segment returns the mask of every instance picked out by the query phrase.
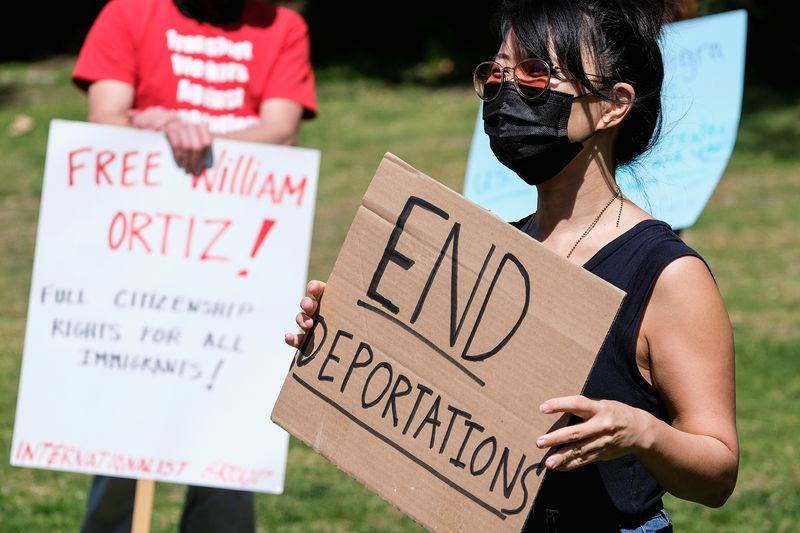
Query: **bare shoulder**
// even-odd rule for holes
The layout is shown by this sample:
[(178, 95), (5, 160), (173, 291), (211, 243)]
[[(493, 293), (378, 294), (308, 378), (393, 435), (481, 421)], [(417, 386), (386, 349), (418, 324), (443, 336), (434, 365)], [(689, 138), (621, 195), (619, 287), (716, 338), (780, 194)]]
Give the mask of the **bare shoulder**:
[(652, 373), (653, 381), (657, 388), (678, 388), (674, 379), (680, 376), (684, 382), (687, 373), (700, 372), (711, 375), (732, 365), (733, 345), (732, 329), (724, 301), (709, 269), (701, 259), (695, 256), (683, 256), (673, 261), (665, 267), (655, 284), (643, 318), (641, 334), (647, 347), (647, 357)]
[(705, 323), (712, 319), (727, 322), (727, 312), (718, 287), (706, 263), (697, 256), (687, 255), (676, 259), (666, 266), (657, 279), (645, 312), (645, 321), (643, 325), (648, 333), (680, 326), (687, 327), (698, 321)]
[(693, 255), (687, 255), (678, 258), (669, 263), (663, 270), (656, 281), (650, 303), (658, 305), (662, 301), (671, 305), (678, 305), (682, 302), (698, 304), (698, 300), (706, 298), (720, 298), (719, 290), (709, 268), (703, 260)]

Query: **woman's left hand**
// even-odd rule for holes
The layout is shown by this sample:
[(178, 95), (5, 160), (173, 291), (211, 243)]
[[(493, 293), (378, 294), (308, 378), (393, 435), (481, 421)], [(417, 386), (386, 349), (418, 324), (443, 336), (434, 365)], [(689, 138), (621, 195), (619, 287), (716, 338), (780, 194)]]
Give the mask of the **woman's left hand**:
[(575, 415), (582, 419), (580, 423), (564, 427), (542, 436), (536, 442), (538, 448), (555, 448), (555, 452), (546, 459), (545, 466), (549, 469), (568, 471), (595, 461), (612, 459), (635, 452), (647, 444), (649, 422), (652, 417), (646, 412), (617, 401), (605, 400), (591, 400), (583, 396), (568, 396), (548, 400), (540, 406), (540, 411), (545, 414), (566, 413)]

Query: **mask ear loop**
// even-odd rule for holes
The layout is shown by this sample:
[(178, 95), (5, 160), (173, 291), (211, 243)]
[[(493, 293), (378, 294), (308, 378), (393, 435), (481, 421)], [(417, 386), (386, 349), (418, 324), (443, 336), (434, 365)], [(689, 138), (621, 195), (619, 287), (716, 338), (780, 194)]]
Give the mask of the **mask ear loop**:
[[(575, 141), (577, 142), (582, 145), (583, 145), (591, 138), (601, 130), (597, 129), (596, 129), (583, 139), (579, 141)], [(573, 97), (573, 102), (577, 100), (593, 94), (592, 92), (587, 92), (577, 96)]]

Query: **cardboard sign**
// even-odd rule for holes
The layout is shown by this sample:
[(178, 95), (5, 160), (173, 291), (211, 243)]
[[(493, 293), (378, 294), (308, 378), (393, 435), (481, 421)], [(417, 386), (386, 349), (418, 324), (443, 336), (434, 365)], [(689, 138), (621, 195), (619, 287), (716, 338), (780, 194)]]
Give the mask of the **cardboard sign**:
[(544, 248), (541, 244), (394, 157), (387, 154), (366, 193), (330, 277), (313, 332), (296, 356), (272, 413), (273, 420), (426, 527), (438, 531), (520, 531), (541, 481), (544, 451), (537, 449), (534, 441), (554, 424), (553, 418), (539, 414), (538, 406), (548, 398), (580, 393), (624, 293)]
[[(662, 94), (663, 128), (660, 143), (633, 168), (620, 168), (617, 174), (617, 180), (625, 195), (657, 218), (670, 224), (674, 229), (687, 228), (695, 223), (710, 198), (726, 167), (734, 148), (740, 116), (743, 93), (747, 15), (745, 9), (668, 24), (665, 28), (662, 44), (665, 72), (664, 88)], [(511, 170), (499, 163), (491, 151), (488, 138), (483, 129), (482, 111), (479, 107), (465, 178), (464, 196), (508, 220), (520, 220), (536, 209), (537, 190), (527, 185)]]
[(286, 324), (304, 293), (319, 161), (318, 151), (238, 142), (214, 142), (212, 167), (196, 178), (178, 169), (164, 135), (140, 130), (53, 120), (50, 131), (11, 460), (13, 465), (277, 493), (282, 491), (289, 435), (267, 420), (293, 353), (281, 340)]

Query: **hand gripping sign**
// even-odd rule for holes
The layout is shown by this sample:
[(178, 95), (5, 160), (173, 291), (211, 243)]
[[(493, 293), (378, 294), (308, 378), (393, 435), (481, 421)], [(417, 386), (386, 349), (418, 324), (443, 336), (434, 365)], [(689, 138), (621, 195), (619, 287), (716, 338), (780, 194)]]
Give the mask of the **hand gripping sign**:
[(11, 457), (13, 465), (278, 493), (282, 491), (288, 440), (287, 434), (267, 420), (292, 354), (282, 342), (284, 323), (304, 291), (319, 161), (318, 151), (231, 141), (214, 142), (213, 165), (195, 178), (177, 168), (163, 135), (131, 129), (54, 120), (50, 129), (21, 378)]
[(553, 424), (537, 408), (547, 398), (580, 393), (624, 294), (620, 290), (544, 248), (539, 243), (389, 154), (385, 157), (363, 199), (328, 282), (313, 331), (295, 357), (272, 414), (273, 420), (429, 529), (439, 531), (520, 531), (542, 479), (544, 450), (536, 449), (535, 440)]

